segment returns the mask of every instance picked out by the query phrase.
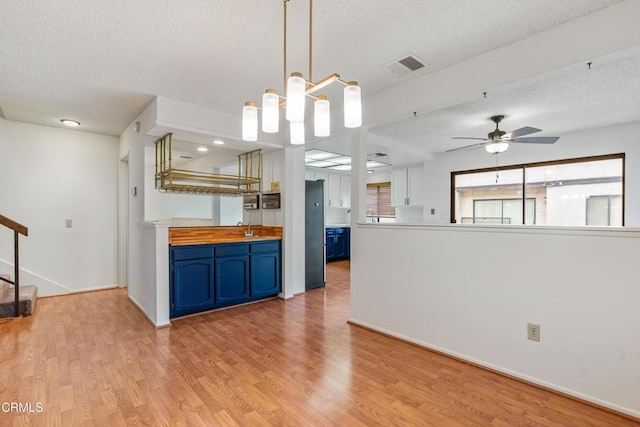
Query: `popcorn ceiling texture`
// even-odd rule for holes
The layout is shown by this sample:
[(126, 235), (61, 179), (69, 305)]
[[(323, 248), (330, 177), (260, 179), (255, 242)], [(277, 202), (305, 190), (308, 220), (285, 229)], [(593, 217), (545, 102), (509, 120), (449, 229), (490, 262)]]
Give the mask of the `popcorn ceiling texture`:
[[(84, 130), (117, 136), (155, 96), (159, 95), (238, 114), (245, 100), (257, 99), (267, 86), (282, 90), (282, 0), (242, 1), (100, 1), (61, 0), (54, 2), (4, 2), (0, 16), (0, 106), (8, 119), (56, 126), (58, 118), (83, 116)], [(416, 76), (395, 77), (384, 65), (412, 51), (427, 62), (427, 68), (416, 73), (428, 73), (520, 40), (614, 4), (616, 0), (484, 0), (406, 0), (401, 2), (384, 0), (322, 0), (314, 3), (314, 77), (319, 78), (336, 71), (347, 79), (357, 79), (369, 95), (380, 92)], [(307, 33), (308, 1), (293, 0), (288, 3), (289, 23), (289, 71), (307, 71)]]

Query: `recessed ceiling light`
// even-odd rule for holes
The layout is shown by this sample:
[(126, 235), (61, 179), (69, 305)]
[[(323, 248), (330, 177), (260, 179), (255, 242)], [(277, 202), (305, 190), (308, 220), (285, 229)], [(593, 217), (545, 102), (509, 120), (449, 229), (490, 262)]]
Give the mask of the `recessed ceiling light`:
[(197, 151), (203, 152), (207, 152), (208, 150), (208, 148), (204, 147), (199, 147), (198, 146)]
[(220, 140), (214, 140), (213, 143), (217, 145), (224, 145), (225, 143), (224, 141)]
[(72, 127), (78, 127), (80, 124), (80, 122), (74, 120), (68, 119), (62, 119), (61, 122), (62, 123), (67, 126)]
[(372, 169), (367, 169), (366, 173), (367, 172), (369, 174), (375, 173), (374, 172), (374, 170)]

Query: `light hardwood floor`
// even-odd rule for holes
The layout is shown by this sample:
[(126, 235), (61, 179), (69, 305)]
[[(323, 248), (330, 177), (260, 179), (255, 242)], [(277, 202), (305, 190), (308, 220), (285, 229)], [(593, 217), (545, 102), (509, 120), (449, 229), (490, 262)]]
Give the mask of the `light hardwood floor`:
[(609, 426), (640, 425), (633, 421), (370, 331), (347, 324), (349, 309), (349, 264), (348, 261), (329, 264), (327, 288), (312, 291), (288, 301), (274, 300), (172, 321), (171, 328), (155, 330), (128, 300), (124, 289), (39, 299), (34, 316), (0, 323), (0, 402), (31, 403), (31, 413), (0, 412), (0, 426), (114, 426), (139, 425), (186, 426), (264, 425), (321, 426), (397, 425), (426, 426)]

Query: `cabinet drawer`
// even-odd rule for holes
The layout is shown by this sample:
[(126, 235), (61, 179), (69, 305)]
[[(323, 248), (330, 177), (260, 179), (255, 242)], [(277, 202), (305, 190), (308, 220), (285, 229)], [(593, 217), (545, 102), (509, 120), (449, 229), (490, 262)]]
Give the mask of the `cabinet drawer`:
[(171, 253), (174, 261), (178, 261), (194, 259), (213, 258), (213, 245), (193, 245), (189, 246), (171, 247)]
[(327, 234), (333, 235), (344, 234), (346, 229), (344, 228), (328, 228), (327, 230), (326, 228)]
[(251, 253), (276, 252), (280, 250), (280, 241), (267, 241), (263, 242), (251, 243)]
[(249, 253), (249, 243), (241, 243), (239, 244), (233, 243), (231, 244), (221, 244), (215, 245), (215, 257), (225, 256), (229, 256), (246, 255)]

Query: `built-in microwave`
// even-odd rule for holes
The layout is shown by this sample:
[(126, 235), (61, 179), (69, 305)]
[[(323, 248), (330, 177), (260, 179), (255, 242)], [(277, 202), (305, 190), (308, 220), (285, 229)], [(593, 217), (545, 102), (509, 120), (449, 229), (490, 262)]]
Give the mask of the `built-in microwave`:
[(265, 209), (279, 209), (280, 207), (280, 193), (268, 193), (262, 195), (262, 208)]
[(246, 211), (247, 210), (259, 209), (259, 195), (245, 195), (243, 199), (243, 207)]

